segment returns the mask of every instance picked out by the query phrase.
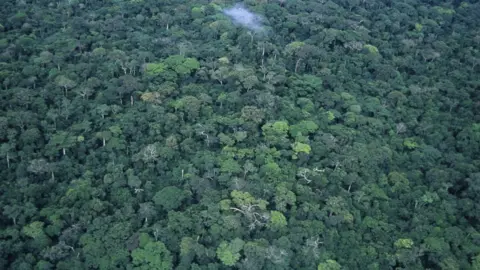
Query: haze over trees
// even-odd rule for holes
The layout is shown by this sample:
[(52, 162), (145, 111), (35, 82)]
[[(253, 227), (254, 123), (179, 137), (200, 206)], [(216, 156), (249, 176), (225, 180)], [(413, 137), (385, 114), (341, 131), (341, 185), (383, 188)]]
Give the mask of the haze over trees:
[[(478, 1), (364, 0), (248, 0), (238, 7), (234, 1), (180, 0), (157, 1), (147, 0), (89, 1), (3, 0), (0, 15), (0, 269), (100, 269), (320, 269), (480, 269), (480, 5)], [(249, 9), (256, 27), (247, 27), (231, 20), (232, 7)]]

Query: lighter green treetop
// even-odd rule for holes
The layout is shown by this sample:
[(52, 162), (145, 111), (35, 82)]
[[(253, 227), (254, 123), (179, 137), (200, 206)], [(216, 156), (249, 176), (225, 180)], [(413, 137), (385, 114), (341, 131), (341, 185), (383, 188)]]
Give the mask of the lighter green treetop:
[(270, 214), (270, 218), (269, 222), (268, 227), (274, 230), (276, 230), (284, 228), (287, 226), (287, 221), (285, 217), (282, 212), (276, 211), (271, 211)]
[(319, 264), (317, 269), (320, 270), (340, 270), (341, 268), (340, 264), (339, 264), (334, 260), (327, 260), (324, 262)]
[(158, 241), (153, 241), (147, 234), (143, 233), (139, 236), (140, 243), (140, 247), (132, 251), (131, 255), (132, 257), (132, 261), (135, 270), (149, 270), (153, 269), (158, 270), (168, 270), (172, 269), (172, 257), (170, 252), (162, 242)]
[(238, 238), (236, 238), (229, 243), (225, 241), (222, 242), (219, 246), (216, 251), (217, 257), (221, 260), (224, 265), (229, 266), (234, 266), (236, 262), (240, 259), (240, 252), (243, 248), (244, 244), (244, 241)]
[(311, 150), (311, 149), (310, 145), (304, 143), (298, 142), (294, 142), (296, 143), (292, 144), (292, 148), (294, 152), (294, 153), (292, 156), (293, 159), (297, 159), (298, 158), (298, 154), (301, 153), (310, 154)]
[(23, 227), (23, 228), (22, 232), (26, 235), (30, 237), (35, 239), (41, 237), (45, 235), (43, 231), (43, 229), (44, 223), (39, 221), (35, 221)]
[(394, 246), (397, 248), (401, 248), (408, 249), (412, 248), (414, 243), (412, 239), (407, 238), (403, 238), (401, 239), (397, 239), (399, 240), (395, 241)]

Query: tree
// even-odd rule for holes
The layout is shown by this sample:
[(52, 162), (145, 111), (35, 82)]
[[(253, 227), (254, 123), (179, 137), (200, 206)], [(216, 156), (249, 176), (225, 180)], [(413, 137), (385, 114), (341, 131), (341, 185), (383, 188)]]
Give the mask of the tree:
[(65, 93), (64, 92), (65, 98), (67, 95), (67, 91), (70, 89), (74, 88), (77, 84), (76, 82), (63, 75), (61, 75), (55, 78), (55, 83), (59, 86), (63, 88)]
[(163, 61), (163, 62), (166, 66), (180, 75), (183, 76), (187, 75), (196, 70), (200, 68), (200, 65), (198, 61), (194, 58), (185, 58), (184, 56), (180, 55), (172, 55)]
[(234, 238), (230, 243), (223, 241), (218, 247), (216, 251), (217, 257), (221, 260), (224, 265), (229, 266), (233, 266), (237, 263), (241, 256), (240, 252), (241, 252), (245, 243), (245, 242), (238, 238)]
[(225, 66), (222, 66), (217, 69), (213, 70), (210, 71), (210, 77), (214, 80), (218, 81), (221, 85), (223, 85), (225, 80), (227, 80), (230, 76), (230, 70), (229, 68)]
[(276, 162), (269, 160), (271, 161), (268, 161), (262, 166), (260, 171), (265, 179), (272, 182), (277, 182), (281, 180), (283, 178), (282, 169)]
[(285, 182), (282, 182), (276, 186), (276, 190), (274, 199), (275, 203), (276, 209), (283, 212), (287, 211), (287, 207), (294, 207), (296, 204), (296, 197), (295, 193), (291, 191), (291, 186)]
[(269, 219), (269, 216), (267, 212), (265, 212), (268, 202), (264, 200), (259, 199), (255, 199), (252, 195), (247, 192), (237, 191), (239, 190), (233, 190), (230, 195), (232, 199), (230, 200), (224, 200), (220, 202), (221, 208), (226, 211), (228, 210), (237, 212), (243, 215), (246, 219), (248, 228), (251, 230), (265, 225)]
[(50, 163), (49, 163), (44, 159), (33, 159), (35, 160), (31, 160), (29, 165), (27, 168), (27, 170), (35, 174), (40, 174), (49, 172), (50, 174), (51, 172), (51, 177), (52, 183), (55, 179), (54, 172), (54, 165)]
[(46, 236), (43, 231), (44, 222), (36, 221), (31, 223), (26, 226), (24, 226), (22, 232), (26, 235), (34, 239), (37, 239), (42, 237), (46, 237)]
[(51, 52), (47, 51), (42, 51), (39, 55), (38, 57), (34, 58), (34, 63), (45, 66), (47, 64), (51, 63), (53, 60), (53, 56), (54, 56)]
[(305, 42), (295, 41), (290, 43), (285, 47), (285, 54), (290, 56), (294, 58), (295, 60), (295, 66), (294, 70), (296, 74), (300, 66), (300, 61), (302, 61), (302, 57), (301, 59), (300, 54), (301, 49), (305, 46)]
[(220, 171), (223, 172), (232, 174), (236, 174), (242, 172), (242, 170), (241, 166), (237, 161), (232, 158), (228, 158), (223, 160), (221, 160), (221, 166)]
[(407, 238), (404, 238), (396, 240), (394, 244), (396, 248), (404, 248), (408, 249), (412, 248), (414, 243), (412, 239)]
[(133, 264), (135, 269), (143, 270), (150, 269), (167, 270), (172, 269), (172, 257), (170, 252), (163, 243), (159, 241), (155, 241), (145, 234), (143, 232), (139, 237), (140, 239), (139, 248), (134, 249), (131, 254)]
[(164, 63), (158, 62), (160, 63), (149, 63), (145, 65), (145, 71), (147, 75), (154, 76), (158, 75), (164, 72), (167, 67)]
[(266, 140), (269, 142), (276, 144), (286, 140), (288, 134), (289, 128), (288, 122), (284, 121), (277, 121), (275, 122), (271, 122), (267, 123), (262, 126), (262, 130)]
[(293, 125), (290, 126), (289, 132), (292, 137), (303, 136), (301, 135), (305, 136), (315, 132), (319, 127), (315, 122), (307, 120), (307, 121), (304, 120), (297, 124)]
[(27, 236), (33, 239), (33, 246), (37, 249), (41, 250), (49, 245), (51, 241), (44, 231), (44, 222), (36, 221), (33, 222), (23, 227), (22, 232)]
[(292, 144), (292, 148), (294, 152), (294, 155), (291, 157), (294, 159), (298, 158), (298, 154), (301, 153), (308, 154), (306, 155), (310, 154), (311, 150), (311, 149), (310, 145), (304, 143), (298, 142), (294, 142), (296, 143)]
[(10, 168), (10, 162), (12, 158), (13, 154), (12, 151), (14, 148), (14, 146), (10, 143), (2, 143), (0, 146), (0, 153), (5, 160), (7, 165), (7, 168)]
[[(480, 205), (480, 79), (480, 30), (479, 1), (281, 0), (247, 0), (244, 5), (226, 6), (233, 1), (208, 1), (152, 0), (102, 1), (70, 0), (60, 1), (1, 1), (0, 54), (0, 269), (209, 269), (272, 270), (303, 269), (478, 269)], [(230, 11), (255, 24), (254, 31), (226, 14)]]
[(98, 105), (95, 109), (98, 114), (103, 118), (101, 119), (105, 119), (105, 116), (107, 116), (111, 109), (107, 104), (101, 104), (99, 105)]
[(472, 262), (472, 269), (476, 270), (479, 269), (480, 269), (480, 254), (476, 256), (475, 256)]
[(146, 146), (137, 154), (137, 158), (142, 160), (147, 163), (157, 160), (157, 159), (159, 156), (159, 152), (156, 144), (150, 144)]
[(164, 188), (158, 192), (157, 192), (153, 198), (154, 203), (158, 206), (161, 206), (164, 210), (168, 211), (176, 209), (182, 205), (182, 200), (186, 199), (186, 195), (184, 191), (178, 188), (173, 186), (169, 186)]
[(318, 266), (318, 270), (340, 270), (341, 268), (340, 264), (339, 264), (334, 260), (329, 259), (324, 262), (319, 264)]
[(193, 96), (188, 95), (172, 102), (172, 106), (177, 110), (180, 109), (187, 113), (189, 120), (195, 120), (198, 118), (202, 105), (202, 101)]
[(282, 212), (276, 211), (271, 211), (270, 214), (270, 219), (268, 225), (269, 228), (273, 230), (279, 230), (285, 228), (287, 225), (287, 221), (285, 217)]
[(65, 156), (66, 154), (66, 149), (74, 146), (77, 142), (77, 137), (73, 136), (68, 132), (64, 131), (61, 131), (54, 134), (53, 135), (50, 139), (46, 147), (48, 155), (54, 155), (57, 151), (61, 150), (63, 155)]
[(149, 217), (151, 219), (157, 215), (157, 213), (155, 209), (153, 204), (150, 202), (146, 202), (148, 203), (142, 203), (139, 205), (139, 209), (138, 211), (140, 218), (144, 219), (144, 221), (145, 225), (149, 225), (148, 224)]
[(257, 124), (261, 123), (263, 120), (265, 116), (264, 113), (264, 111), (254, 106), (246, 106), (242, 108), (241, 115), (242, 118), (247, 121), (252, 121)]
[(122, 99), (124, 94), (126, 94), (130, 95), (131, 106), (132, 104), (133, 106), (133, 93), (137, 91), (140, 91), (143, 87), (143, 86), (139, 81), (138, 79), (129, 74), (119, 77), (119, 78), (121, 86), (117, 88), (117, 92), (118, 92), (120, 98), (121, 104), (123, 104), (123, 100)]

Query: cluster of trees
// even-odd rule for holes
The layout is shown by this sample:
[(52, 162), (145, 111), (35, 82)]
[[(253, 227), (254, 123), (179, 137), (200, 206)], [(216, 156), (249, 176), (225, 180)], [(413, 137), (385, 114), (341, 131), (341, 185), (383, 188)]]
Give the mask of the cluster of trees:
[(262, 31), (248, 30), (232, 23), (221, 9), (234, 5), (234, 1), (133, 0), (111, 1), (74, 0), (53, 2), (42, 0), (4, 0), (0, 12), (0, 269), (317, 269), (480, 269), (480, 4), (476, 1), (407, 0), (403, 1), (359, 0), (247, 0), (244, 5), (264, 18)]

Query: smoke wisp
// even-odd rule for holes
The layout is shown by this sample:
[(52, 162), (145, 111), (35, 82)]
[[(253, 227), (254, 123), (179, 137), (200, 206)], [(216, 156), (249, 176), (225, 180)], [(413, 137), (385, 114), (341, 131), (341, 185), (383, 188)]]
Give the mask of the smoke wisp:
[(237, 4), (231, 8), (225, 9), (223, 11), (224, 14), (230, 18), (231, 18), (234, 24), (243, 26), (253, 31), (263, 31), (262, 17), (248, 10), (243, 4)]

